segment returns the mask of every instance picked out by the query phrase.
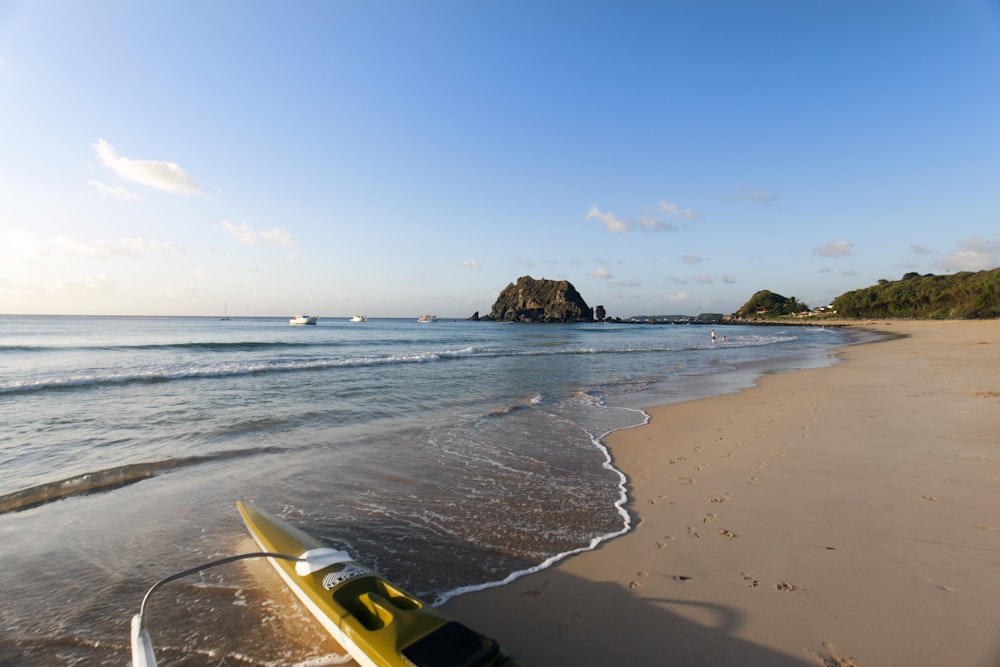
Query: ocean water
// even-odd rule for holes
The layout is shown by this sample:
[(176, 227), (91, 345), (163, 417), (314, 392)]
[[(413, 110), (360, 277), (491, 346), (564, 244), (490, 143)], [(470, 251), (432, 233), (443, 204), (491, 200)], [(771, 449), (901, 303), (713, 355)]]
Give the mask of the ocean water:
[[(148, 587), (161, 577), (206, 561), (254, 549), (233, 505), (239, 499), (276, 514), (371, 566), (409, 591), (432, 602), (503, 582), (630, 530), (626, 480), (601, 442), (608, 433), (646, 423), (643, 407), (738, 389), (762, 373), (829, 364), (850, 334), (833, 328), (724, 326), (713, 344), (708, 326), (608, 324), (527, 325), (458, 321), (321, 319), (317, 326), (288, 326), (288, 319), (0, 316), (0, 665), (120, 665), (128, 663), (128, 623)], [(152, 598), (147, 619), (163, 665), (319, 665), (345, 662), (342, 651), (316, 629), (261, 561), (214, 569), (164, 587)]]

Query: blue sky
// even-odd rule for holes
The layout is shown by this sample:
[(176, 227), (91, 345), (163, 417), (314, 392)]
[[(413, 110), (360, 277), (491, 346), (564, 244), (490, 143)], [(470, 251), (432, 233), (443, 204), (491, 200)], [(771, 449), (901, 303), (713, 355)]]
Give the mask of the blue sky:
[(838, 294), (910, 272), (939, 273), (1000, 267), (1000, 2), (956, 0), (836, 0), (639, 2), (483, 1), (173, 2), (0, 0), (0, 313), (284, 316), (293, 314), (462, 317), (489, 310), (499, 290), (522, 275), (570, 280), (591, 306), (603, 304), (611, 315), (732, 312), (762, 288), (822, 306)]

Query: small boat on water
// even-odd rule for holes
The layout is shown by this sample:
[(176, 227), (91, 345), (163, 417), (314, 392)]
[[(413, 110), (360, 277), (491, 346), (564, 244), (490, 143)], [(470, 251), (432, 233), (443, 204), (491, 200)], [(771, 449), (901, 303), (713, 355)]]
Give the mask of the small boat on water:
[(423, 323), (433, 322), (438, 319), (436, 315), (425, 314), (418, 317), (417, 321)]
[(319, 317), (312, 315), (301, 315), (293, 317), (289, 320), (289, 325), (316, 325), (318, 321)]
[(502, 651), (497, 641), (446, 616), (421, 600), (407, 593), (352, 558), (348, 552), (328, 548), (306, 533), (269, 514), (238, 502), (237, 507), (249, 532), (262, 551), (237, 555), (211, 562), (161, 579), (145, 594), (138, 614), (132, 616), (131, 631), (132, 667), (155, 667), (157, 663), (152, 642), (144, 621), (147, 604), (152, 593), (166, 583), (219, 565), (250, 558), (266, 558), (298, 599), (360, 666), (369, 667), (524, 667), (520, 660)]
[(366, 315), (355, 315), (350, 318), (351, 323), (352, 322), (366, 322), (368, 318)]

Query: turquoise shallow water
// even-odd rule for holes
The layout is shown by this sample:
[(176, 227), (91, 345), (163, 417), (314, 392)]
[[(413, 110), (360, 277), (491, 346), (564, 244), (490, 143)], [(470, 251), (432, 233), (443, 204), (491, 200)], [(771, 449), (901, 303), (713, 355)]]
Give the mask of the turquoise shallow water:
[[(233, 503), (240, 498), (283, 516), (332, 545), (348, 550), (412, 592), (435, 601), (536, 568), (630, 528), (623, 474), (616, 470), (600, 439), (611, 431), (645, 423), (644, 406), (732, 390), (761, 372), (826, 364), (848, 335), (832, 328), (725, 326), (713, 344), (709, 327), (612, 324), (514, 325), (459, 321), (371, 320), (365, 323), (321, 319), (318, 326), (290, 327), (285, 319), (138, 318), (2, 316), (0, 325), (0, 581), (6, 599), (0, 610), (0, 662), (7, 664), (123, 664), (128, 621), (147, 586), (165, 574), (249, 548)], [(293, 664), (294, 642), (246, 631), (277, 612), (246, 601), (262, 588), (247, 568), (234, 567), (177, 587), (155, 620), (158, 635), (180, 663), (204, 664), (205, 649), (220, 652), (216, 664)], [(198, 613), (207, 615), (198, 632), (189, 627)]]

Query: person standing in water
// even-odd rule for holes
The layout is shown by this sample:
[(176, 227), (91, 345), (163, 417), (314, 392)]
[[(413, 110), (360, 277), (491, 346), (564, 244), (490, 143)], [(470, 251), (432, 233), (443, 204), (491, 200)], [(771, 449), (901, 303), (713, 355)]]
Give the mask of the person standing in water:
[(714, 328), (711, 332), (711, 339), (714, 344), (716, 341), (716, 331)]

